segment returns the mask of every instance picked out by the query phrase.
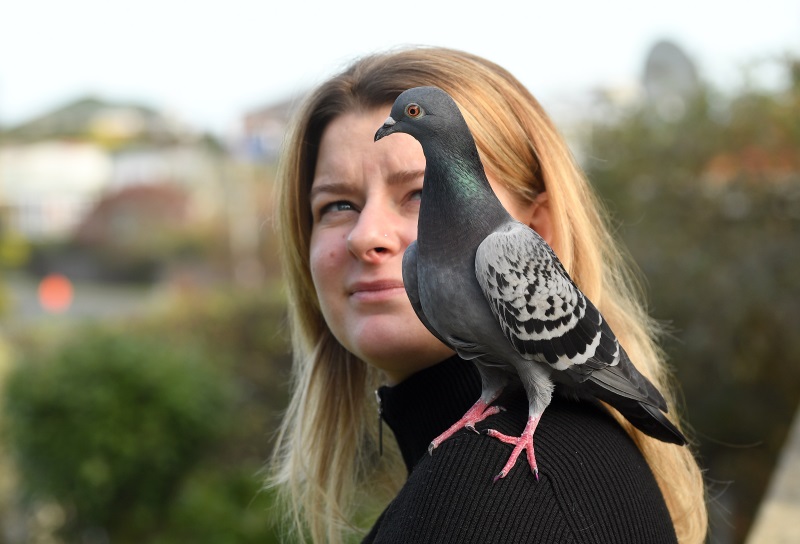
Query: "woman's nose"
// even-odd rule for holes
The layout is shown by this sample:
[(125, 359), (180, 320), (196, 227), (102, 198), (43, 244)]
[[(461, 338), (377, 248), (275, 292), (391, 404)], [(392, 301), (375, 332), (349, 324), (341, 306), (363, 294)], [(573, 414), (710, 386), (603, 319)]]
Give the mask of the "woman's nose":
[(387, 207), (369, 204), (363, 208), (359, 214), (358, 220), (348, 236), (347, 241), (348, 250), (357, 258), (369, 262), (378, 262), (396, 254), (401, 249), (402, 245), (397, 219), (392, 211)]

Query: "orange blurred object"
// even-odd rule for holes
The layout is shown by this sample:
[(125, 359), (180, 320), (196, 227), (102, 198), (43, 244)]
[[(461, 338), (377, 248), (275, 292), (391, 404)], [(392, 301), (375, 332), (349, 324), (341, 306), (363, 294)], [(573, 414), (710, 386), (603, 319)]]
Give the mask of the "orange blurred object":
[(66, 277), (60, 274), (50, 274), (42, 279), (39, 285), (38, 292), (40, 305), (47, 311), (53, 313), (60, 313), (66, 311), (72, 303), (73, 297), (73, 286), (70, 280)]

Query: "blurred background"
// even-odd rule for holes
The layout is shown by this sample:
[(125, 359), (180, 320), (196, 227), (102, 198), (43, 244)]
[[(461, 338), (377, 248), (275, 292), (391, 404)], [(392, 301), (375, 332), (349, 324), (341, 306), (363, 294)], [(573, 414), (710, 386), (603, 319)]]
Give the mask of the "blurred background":
[(480, 54), (510, 69), (545, 104), (608, 207), (619, 234), (642, 273), (651, 311), (670, 331), (664, 340), (709, 483), (712, 543), (744, 543), (765, 492), (800, 399), (800, 43), (800, 5), (793, 1), (769, 0), (737, 8), (723, 1), (673, 1), (666, 7), (621, 0), (540, 7), (500, 1), (488, 6), (468, 0), (421, 5), (356, 1), (296, 3), (51, 0), (33, 0), (0, 6), (0, 543), (279, 542), (271, 495), (260, 490), (262, 471), (287, 394), (289, 355), (283, 298), (271, 222), (274, 173), (284, 131), (294, 108), (310, 88), (360, 55), (404, 44), (444, 45)]

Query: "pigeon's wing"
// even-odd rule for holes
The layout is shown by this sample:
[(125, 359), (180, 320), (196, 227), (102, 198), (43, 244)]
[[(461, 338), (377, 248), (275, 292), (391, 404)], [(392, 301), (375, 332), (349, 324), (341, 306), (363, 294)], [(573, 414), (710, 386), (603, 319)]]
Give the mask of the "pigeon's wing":
[[(594, 371), (619, 364), (621, 350), (618, 341), (598, 311), (571, 280), (553, 251), (535, 231), (518, 222), (510, 222), (487, 237), (478, 247), (475, 264), (475, 270), (478, 281), (505, 335), (523, 358), (546, 363), (556, 370), (566, 371), (578, 382), (583, 381)], [(612, 384), (624, 391), (624, 379)]]
[(686, 443), (683, 435), (662, 413), (668, 410), (662, 395), (633, 365), (611, 329), (597, 309), (575, 285), (552, 250), (536, 232), (521, 223), (513, 222), (490, 234), (477, 249), (475, 265), (477, 279), (505, 336), (523, 358), (548, 364), (570, 377), (578, 394), (592, 396), (608, 402), (622, 413), (628, 420), (645, 433), (665, 441), (680, 444)]
[(402, 273), (404, 286), (412, 307), (420, 320), (431, 333), (445, 345), (449, 345), (439, 333), (433, 328), (424, 312), (420, 303), (417, 261), (417, 244), (415, 240), (409, 245), (404, 253), (402, 261)]

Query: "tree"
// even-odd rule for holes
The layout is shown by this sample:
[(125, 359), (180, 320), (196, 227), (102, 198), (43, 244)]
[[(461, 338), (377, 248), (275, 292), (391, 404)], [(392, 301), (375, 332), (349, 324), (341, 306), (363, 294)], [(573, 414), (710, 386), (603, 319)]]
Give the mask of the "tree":
[(711, 480), (730, 483), (723, 496), (734, 504), (731, 515), (737, 539), (743, 539), (762, 494), (800, 398), (800, 338), (796, 333), (800, 315), (800, 256), (796, 250), (800, 234), (800, 144), (800, 63), (789, 58), (784, 64), (790, 76), (786, 91), (768, 92), (746, 87), (728, 100), (706, 87), (688, 98), (685, 115), (665, 122), (646, 102), (630, 110), (612, 123), (594, 126), (590, 155), (597, 158), (585, 167), (619, 224), (619, 233), (646, 278), (652, 313), (672, 331), (664, 342), (684, 394), (689, 421), (696, 433), (701, 458)]

